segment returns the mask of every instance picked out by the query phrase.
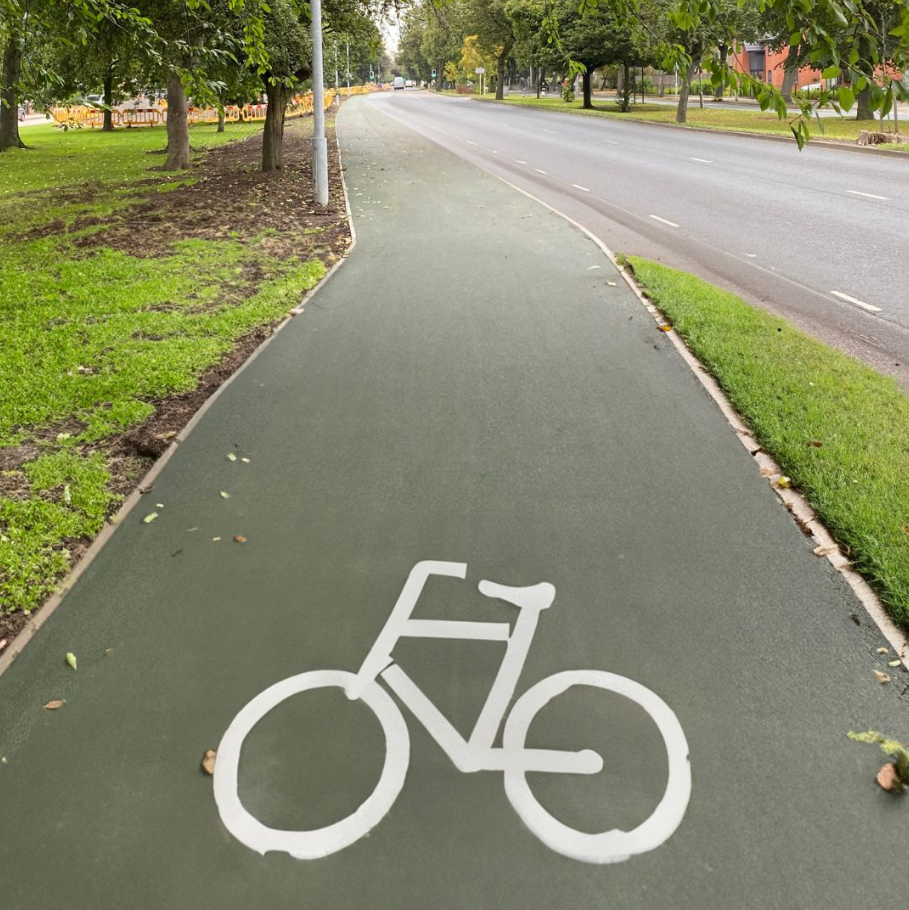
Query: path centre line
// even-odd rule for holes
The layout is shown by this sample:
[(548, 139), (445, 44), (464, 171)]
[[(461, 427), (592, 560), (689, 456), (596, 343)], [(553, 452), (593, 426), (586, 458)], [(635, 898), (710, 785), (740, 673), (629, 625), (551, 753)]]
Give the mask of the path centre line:
[(863, 197), (872, 198), (878, 200), (885, 201), (889, 201), (889, 197), (885, 197), (880, 195), (858, 191), (851, 190), (847, 190), (847, 193)]
[(649, 217), (657, 221), (665, 224), (674, 228), (678, 228), (680, 226), (675, 223), (654, 214), (650, 214)]
[(703, 159), (698, 157), (690, 156), (690, 160), (702, 163), (708, 164), (713, 163), (712, 160)]
[(572, 186), (576, 188), (585, 192), (590, 192), (589, 188), (576, 184), (572, 184)]
[(519, 164), (524, 165), (528, 164), (527, 163), (527, 162), (523, 160), (517, 159), (514, 160)]
[(881, 308), (864, 302), (842, 292), (831, 290), (830, 293), (840, 299), (857, 306), (867, 311), (875, 313), (882, 311)]
[(534, 168), (535, 171), (541, 174), (546, 175), (547, 175), (547, 172), (538, 168)]

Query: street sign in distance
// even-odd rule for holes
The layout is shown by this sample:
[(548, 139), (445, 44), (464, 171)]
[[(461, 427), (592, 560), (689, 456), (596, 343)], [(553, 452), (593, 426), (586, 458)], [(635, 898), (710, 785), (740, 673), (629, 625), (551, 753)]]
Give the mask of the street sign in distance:
[(436, 69), (432, 69), (431, 73), (431, 77), (436, 79), (437, 73)]
[(483, 67), (478, 67), (474, 70), (476, 74), (484, 74), (485, 72), (485, 68)]

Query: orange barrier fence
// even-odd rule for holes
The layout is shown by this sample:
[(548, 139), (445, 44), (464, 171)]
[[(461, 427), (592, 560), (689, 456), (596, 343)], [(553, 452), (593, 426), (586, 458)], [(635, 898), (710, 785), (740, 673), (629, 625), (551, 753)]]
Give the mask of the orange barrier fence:
[[(67, 107), (55, 107), (50, 110), (50, 114), (58, 125), (68, 128), (103, 126), (105, 110), (81, 105)], [(166, 119), (166, 102), (162, 101), (155, 107), (119, 110), (113, 109), (111, 113), (114, 126), (135, 127), (161, 125)], [(260, 122), (266, 119), (268, 104), (248, 104), (241, 107), (230, 105), (225, 108), (224, 120), (230, 122)], [(285, 118), (292, 118), (311, 115), (313, 111), (313, 97), (310, 93), (294, 96), (287, 106)], [(217, 108), (206, 108), (188, 107), (187, 119), (190, 124), (219, 122)], [(378, 86), (372, 85), (350, 86), (349, 95), (370, 93), (381, 90)], [(327, 88), (324, 93), (324, 106), (327, 110), (335, 101), (335, 91)], [(341, 96), (347, 95), (348, 91), (345, 87), (341, 92)]]
[(121, 122), (128, 128), (143, 126), (148, 126), (152, 127), (158, 125), (163, 122), (163, 116), (161, 111), (155, 108), (126, 110), (121, 113)]

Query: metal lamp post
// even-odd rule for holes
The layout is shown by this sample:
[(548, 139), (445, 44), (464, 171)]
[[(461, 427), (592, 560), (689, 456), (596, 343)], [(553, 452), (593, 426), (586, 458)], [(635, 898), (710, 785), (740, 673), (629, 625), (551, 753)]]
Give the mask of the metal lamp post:
[(313, 73), (313, 107), (314, 123), (313, 156), (314, 198), (316, 204), (326, 206), (328, 202), (328, 175), (327, 142), (325, 135), (324, 114), (324, 101), (321, 12), (321, 0), (311, 0), (310, 4), (312, 24), (311, 28)]

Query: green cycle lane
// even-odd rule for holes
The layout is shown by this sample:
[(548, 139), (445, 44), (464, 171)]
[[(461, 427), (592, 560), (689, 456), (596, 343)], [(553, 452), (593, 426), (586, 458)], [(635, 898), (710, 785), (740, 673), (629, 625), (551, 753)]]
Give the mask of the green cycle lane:
[[(899, 887), (894, 862), (905, 832), (906, 807), (874, 787), (878, 752), (845, 739), (850, 728), (905, 732), (906, 706), (896, 686), (878, 686), (871, 671), (879, 638), (837, 573), (816, 557), (706, 393), (594, 243), (556, 215), (383, 115), (379, 97), (346, 103), (338, 119), (358, 242), (347, 262), (216, 401), (158, 478), (147, 505), (132, 511), (56, 612), (0, 681), (0, 905), (6, 910), (133, 908), (468, 910), (483, 908), (856, 908)], [(521, 648), (509, 652), (516, 699), (554, 674), (586, 683), (515, 708), (499, 770), (477, 770), (448, 756), (475, 726), (507, 649), (520, 638)], [(414, 620), (389, 647), (394, 666), (359, 699), (348, 699), (336, 683), (357, 672), (379, 638), (413, 568), (425, 560), (449, 566), (400, 598)], [(634, 830), (656, 814), (669, 779), (673, 807), (640, 855), (602, 864), (577, 858), (596, 832)], [(575, 754), (585, 749), (603, 757), (599, 773), (557, 773), (509, 766), (532, 755)], [(264, 830), (324, 832), (309, 839), (310, 859), (254, 850)], [(246, 729), (219, 757), (222, 813), (199, 759), (246, 716)], [(241, 709), (282, 681), (313, 672), (316, 689), (278, 692), (272, 710)], [(237, 807), (262, 829), (243, 843)], [(479, 587), (482, 580), (513, 586), (552, 585), (518, 593)], [(621, 837), (599, 857), (614, 860), (631, 841)]]

